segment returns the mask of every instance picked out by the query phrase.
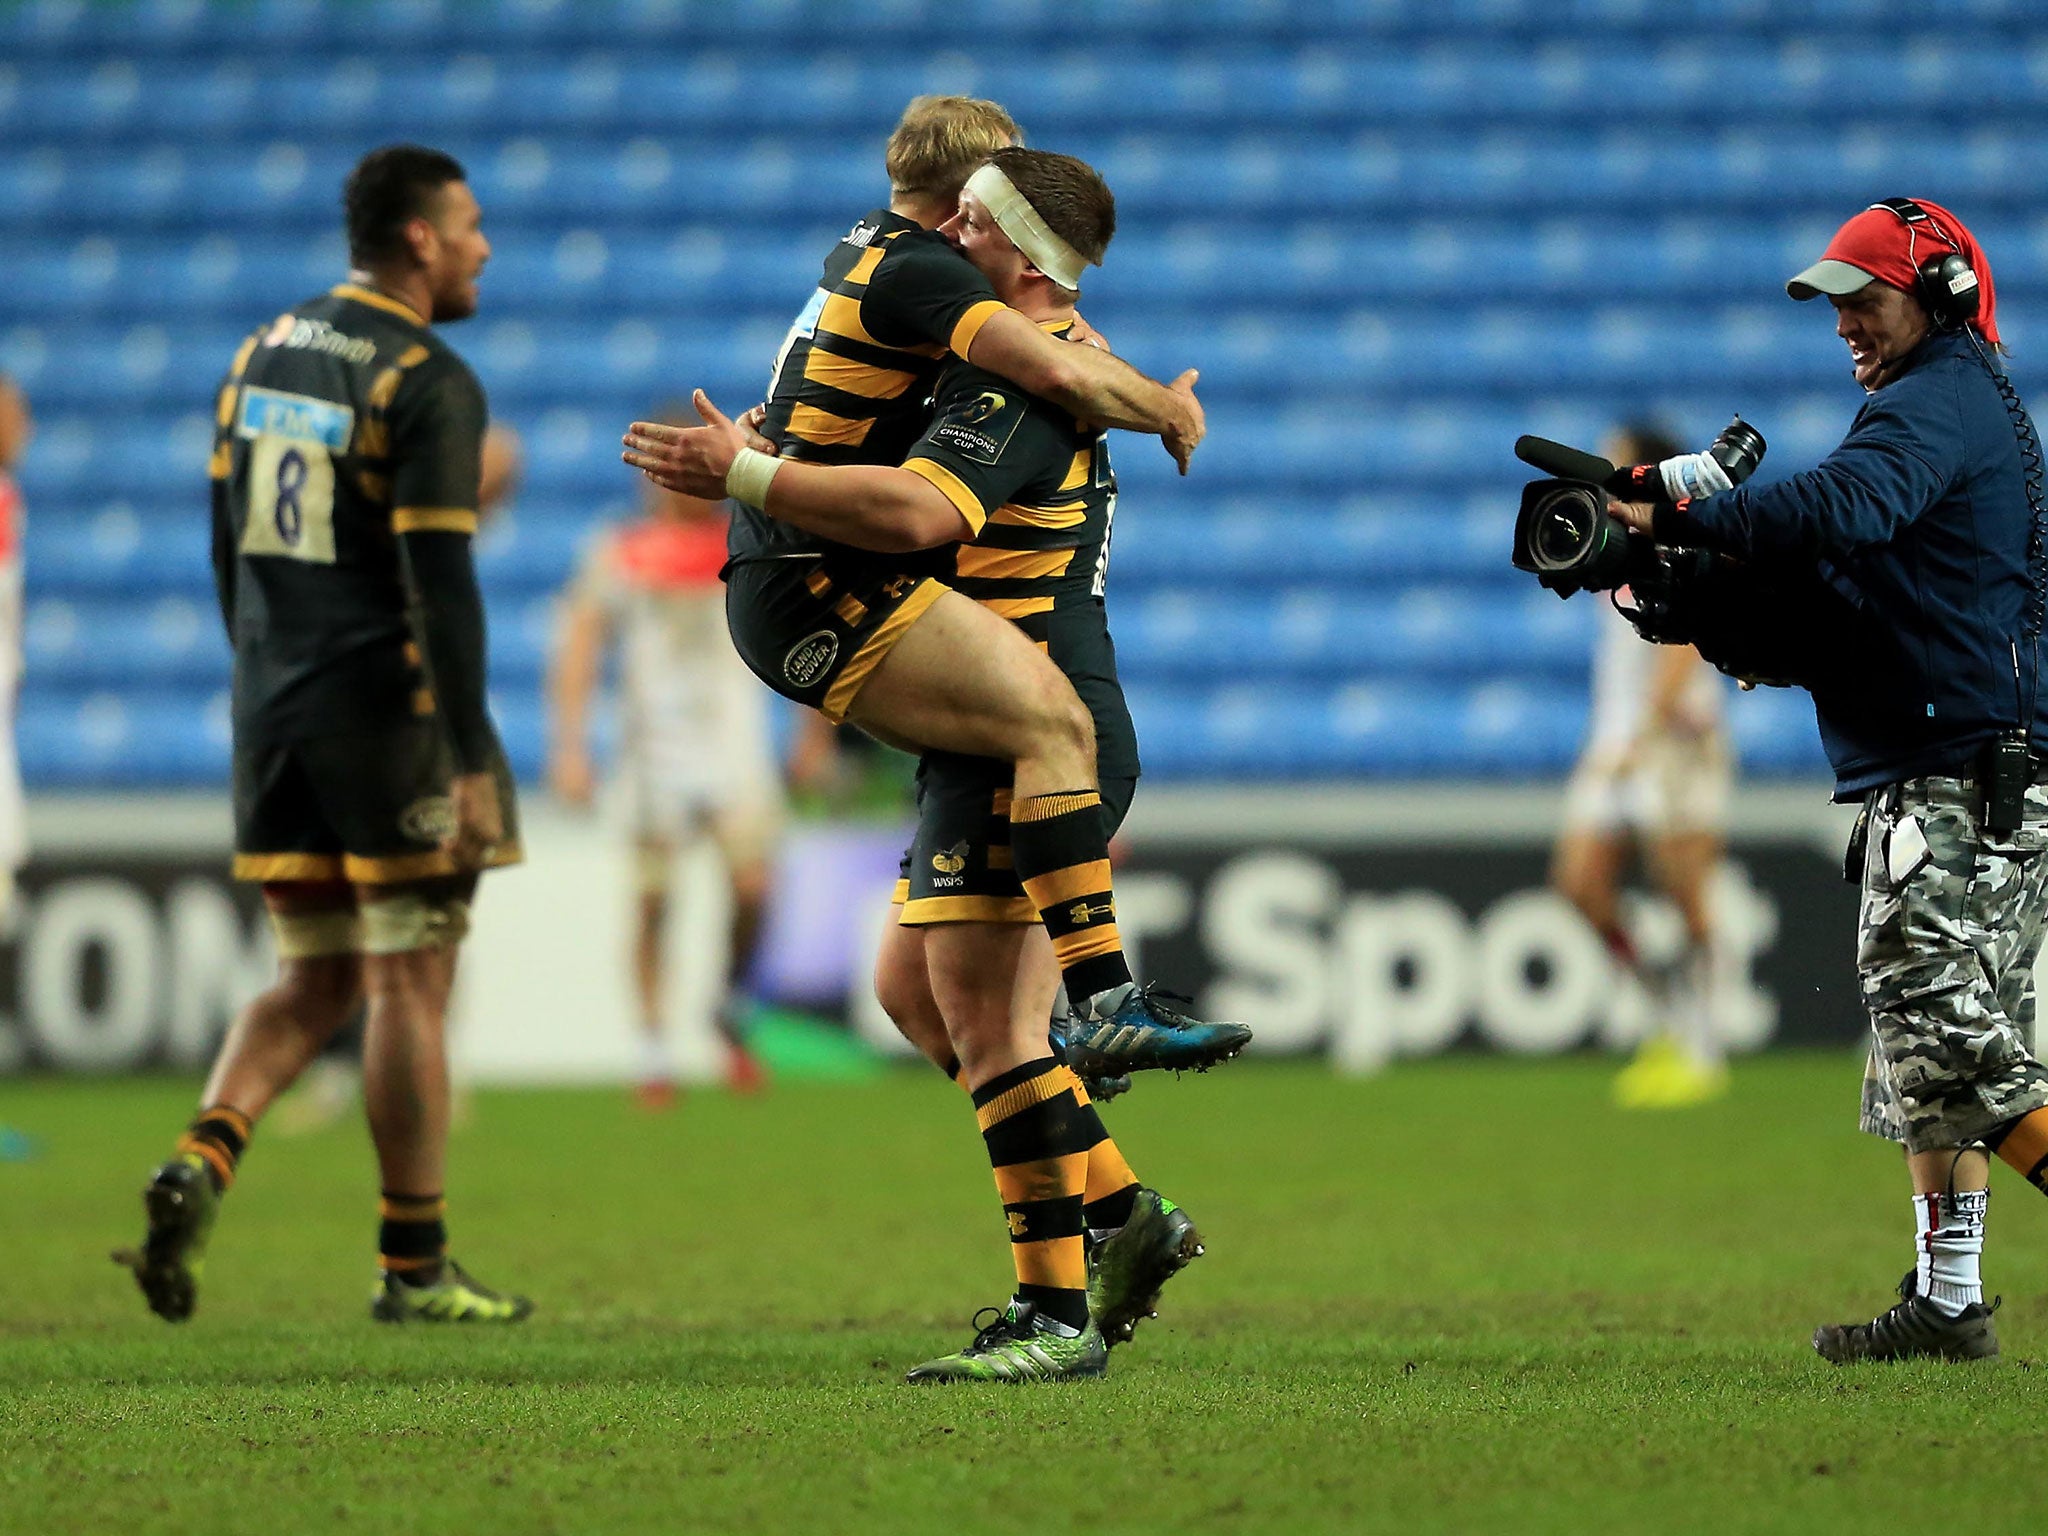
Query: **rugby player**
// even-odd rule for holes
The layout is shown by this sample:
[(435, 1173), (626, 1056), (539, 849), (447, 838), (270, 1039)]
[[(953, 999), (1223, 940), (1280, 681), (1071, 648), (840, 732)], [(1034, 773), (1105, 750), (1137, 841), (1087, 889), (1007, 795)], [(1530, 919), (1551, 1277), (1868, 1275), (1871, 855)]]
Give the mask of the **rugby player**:
[(253, 1130), (270, 1105), (365, 998), (365, 1103), (383, 1191), (372, 1315), (382, 1321), (519, 1322), (532, 1304), (476, 1284), (446, 1253), (443, 1193), (449, 1097), (443, 1028), (448, 994), (479, 870), (519, 860), (510, 776), (486, 708), (483, 612), (471, 560), (487, 407), (475, 375), (430, 327), (471, 316), (490, 247), (461, 165), (435, 150), (396, 144), (365, 155), (343, 190), (352, 269), (347, 282), (275, 318), (242, 342), (218, 395), (213, 480), (213, 559), (222, 613), (233, 649), (235, 876), (261, 882), (279, 953), (279, 976), (230, 1027), (189, 1129), (143, 1191), (148, 1230), (139, 1251), (119, 1253), (157, 1315), (178, 1322), (192, 1314), (208, 1236)]
[[(608, 645), (616, 638), (621, 654), (622, 721), (619, 760), (634, 847), (638, 884), (631, 966), (642, 1017), (638, 1099), (647, 1109), (663, 1108), (675, 1099), (674, 1067), (665, 1038), (665, 939), (676, 854), (699, 838), (708, 838), (720, 856), (732, 903), (726, 974), (712, 1016), (726, 1046), (726, 1081), (740, 1092), (759, 1087), (764, 1073), (744, 1040), (749, 1003), (736, 989), (750, 971), (771, 890), (773, 857), (786, 817), (781, 771), (771, 738), (768, 698), (738, 658), (727, 633), (719, 572), (726, 554), (726, 513), (718, 503), (681, 496), (644, 480), (642, 517), (596, 539), (567, 592), (549, 673), (551, 789), (567, 804), (589, 806), (597, 777), (589, 751), (589, 710)], [(791, 770), (815, 777), (831, 771), (833, 728), (813, 712), (792, 753)]]
[[(1018, 877), (1010, 762), (932, 750), (919, 762), (919, 823), (898, 890), (900, 924), (888, 931), (877, 969), (877, 993), (907, 1035), (935, 1056), (944, 1041), (973, 1100), (1010, 1228), (1018, 1285), (1011, 1303), (962, 1350), (914, 1368), (910, 1381), (1033, 1380), (1101, 1374), (1110, 1344), (1128, 1339), (1165, 1280), (1202, 1251), (1187, 1215), (1136, 1180), (1071, 1069), (1048, 1052), (1043, 1025), (1061, 978), (1040, 912)], [(939, 377), (932, 421), (900, 469), (787, 467), (799, 495), (777, 512), (812, 532), (856, 547), (953, 546), (953, 588), (1048, 654), (1090, 709), (1101, 793), (1097, 817), (1106, 841), (1128, 809), (1139, 771), (1135, 734), (1117, 677), (1103, 599), (1116, 488), (1104, 431), (968, 362), (955, 362)], [(968, 181), (947, 229), (1001, 297), (1055, 336), (1070, 331), (1083, 263), (1099, 263), (1114, 231), (1114, 200), (1093, 169), (1069, 157), (1008, 147)], [(709, 426), (684, 435), (709, 477), (724, 473), (745, 449), (743, 434), (699, 397)]]
[[(1567, 788), (1563, 827), (1553, 857), (1551, 884), (1588, 920), (1619, 967), (1633, 973), (1657, 1005), (1658, 1018), (1634, 1059), (1614, 1080), (1614, 1099), (1624, 1108), (1683, 1108), (1720, 1098), (1729, 1088), (1725, 1049), (1713, 1006), (1715, 931), (1712, 892), (1722, 859), (1734, 775), (1720, 678), (1691, 646), (1651, 646), (1610, 603), (1603, 606), (1593, 669), (1592, 707), (1586, 741)], [(1679, 911), (1686, 933), (1685, 951), (1666, 966), (1646, 964), (1621, 913), (1620, 893), (1630, 854)], [(1637, 425), (1620, 431), (1604, 447), (1617, 463), (1658, 463), (1683, 451), (1665, 433)]]
[[(734, 497), (726, 609), (737, 649), (753, 671), (775, 691), (913, 752), (946, 750), (999, 758), (1014, 765), (1010, 818), (1016, 868), (1051, 933), (1074, 1018), (1065, 1044), (1076, 1069), (1106, 1076), (1137, 1068), (1203, 1068), (1237, 1053), (1251, 1036), (1243, 1026), (1191, 1020), (1155, 989), (1134, 984), (1117, 933), (1090, 713), (1056, 665), (1005, 621), (941, 583), (956, 525), (899, 531), (876, 551), (801, 527), (783, 503), (824, 466), (896, 467), (925, 430), (929, 390), (947, 353), (1018, 384), (1088, 422), (1161, 431), (1183, 467), (1202, 431), (1192, 372), (1160, 387), (1101, 350), (1058, 341), (998, 299), (985, 277), (934, 229), (957, 213), (960, 188), (982, 162), (1017, 139), (1016, 125), (993, 103), (920, 97), (890, 139), (891, 206), (864, 217), (826, 260), (823, 282), (785, 340), (767, 405), (766, 430), (781, 458), (746, 450), (732, 464), (730, 480), (673, 455), (684, 428), (636, 421), (626, 435), (624, 458), (673, 491)], [(950, 519), (951, 472), (930, 461), (930, 504)], [(771, 493), (768, 481), (789, 470), (798, 473)]]

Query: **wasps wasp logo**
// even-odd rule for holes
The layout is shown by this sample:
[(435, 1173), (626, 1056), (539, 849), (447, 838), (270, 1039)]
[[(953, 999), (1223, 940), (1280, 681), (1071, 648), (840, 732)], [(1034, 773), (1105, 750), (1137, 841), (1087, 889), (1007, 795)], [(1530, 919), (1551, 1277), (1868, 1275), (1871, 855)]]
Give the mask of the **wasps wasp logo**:
[(962, 413), (960, 420), (964, 425), (973, 426), (986, 421), (1008, 405), (1007, 396), (995, 391), (983, 391), (975, 401)]
[(934, 871), (943, 874), (958, 874), (966, 868), (968, 848), (967, 842), (963, 839), (955, 844), (952, 848), (939, 851), (932, 856), (931, 863)]

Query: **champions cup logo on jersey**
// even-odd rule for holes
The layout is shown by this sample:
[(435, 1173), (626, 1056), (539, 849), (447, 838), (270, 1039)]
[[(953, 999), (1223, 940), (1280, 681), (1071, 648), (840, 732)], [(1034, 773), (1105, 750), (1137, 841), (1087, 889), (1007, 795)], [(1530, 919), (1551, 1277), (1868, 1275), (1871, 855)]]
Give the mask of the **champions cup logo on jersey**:
[(961, 406), (953, 407), (931, 432), (932, 440), (974, 461), (991, 465), (996, 464), (1024, 417), (1022, 404), (997, 391), (984, 389), (977, 397)]

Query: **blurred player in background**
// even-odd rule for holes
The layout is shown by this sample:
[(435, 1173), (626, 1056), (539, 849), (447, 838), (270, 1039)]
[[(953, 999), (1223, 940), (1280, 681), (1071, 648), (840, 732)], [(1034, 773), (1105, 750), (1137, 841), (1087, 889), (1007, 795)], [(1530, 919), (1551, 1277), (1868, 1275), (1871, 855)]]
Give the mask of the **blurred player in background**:
[[(763, 1074), (744, 1034), (752, 1004), (743, 992), (763, 928), (776, 848), (786, 819), (782, 774), (770, 735), (770, 696), (740, 661), (727, 632), (720, 570), (726, 558), (727, 520), (723, 504), (676, 494), (644, 479), (641, 518), (599, 534), (567, 592), (550, 669), (550, 787), (567, 804), (589, 806), (598, 781), (589, 750), (589, 717), (608, 644), (620, 645), (622, 714), (618, 768), (628, 806), (638, 879), (632, 966), (640, 1010), (639, 1098), (649, 1108), (665, 1107), (675, 1096), (675, 1070), (665, 1028), (665, 940), (677, 854), (700, 837), (710, 837), (722, 861), (731, 894), (730, 943), (712, 1016), (726, 1047), (726, 1081), (740, 1092), (758, 1088)], [(832, 726), (806, 710), (788, 769), (799, 786), (816, 785), (833, 769)]]
[[(0, 374), (0, 689), (5, 691), (0, 700), (0, 934), (10, 931), (16, 917), (16, 876), (27, 855), (25, 812), (14, 729), (19, 686), (23, 667), (22, 633), (23, 593), (22, 545), (27, 510), (12, 474), (25, 454), (35, 429), (27, 395), (6, 374)], [(22, 1160), (34, 1154), (35, 1144), (25, 1133), (0, 1122), (0, 1160)]]
[(469, 545), (477, 524), (486, 405), (475, 375), (430, 327), (473, 315), (489, 244), (461, 165), (437, 151), (400, 144), (371, 152), (350, 173), (343, 196), (352, 270), (348, 282), (274, 319), (245, 339), (218, 394), (213, 462), (214, 565), (222, 613), (233, 648), (235, 876), (261, 882), (279, 953), (279, 977), (234, 1020), (203, 1093), (200, 1112), (143, 1192), (148, 1229), (139, 1251), (120, 1253), (156, 1314), (175, 1322), (191, 1316), (209, 1234), (256, 1123), (366, 998), (365, 1101), (380, 1173), (381, 1215), (372, 1315), (381, 1321), (519, 1322), (531, 1303), (477, 1285), (447, 1256), (443, 1197), (449, 1101), (444, 1023), (449, 992), (479, 870), (519, 859), (510, 776), (486, 707), (484, 621)]
[[(1651, 1032), (1614, 1084), (1615, 1100), (1626, 1108), (1677, 1108), (1710, 1101), (1727, 1089), (1725, 1053), (1714, 1009), (1714, 922), (1712, 890), (1723, 852), (1734, 765), (1723, 724), (1722, 678), (1689, 646), (1659, 646), (1643, 640), (1611, 604), (1603, 603), (1594, 666), (1592, 712), (1586, 744), (1567, 790), (1564, 824), (1555, 852), (1552, 882), (1596, 930), (1616, 962), (1639, 980), (1657, 1012)], [(1670, 959), (1647, 960), (1622, 913), (1622, 880), (1632, 857), (1677, 909), (1684, 924), (1684, 949)], [(1657, 463), (1681, 452), (1671, 436), (1646, 425), (1622, 429), (1603, 449), (1618, 464)]]
[(22, 671), (23, 569), (22, 552), (27, 510), (13, 474), (33, 438), (34, 422), (27, 396), (14, 381), (0, 374), (0, 933), (10, 928), (14, 919), (16, 874), (27, 859), (25, 812), (14, 726)]

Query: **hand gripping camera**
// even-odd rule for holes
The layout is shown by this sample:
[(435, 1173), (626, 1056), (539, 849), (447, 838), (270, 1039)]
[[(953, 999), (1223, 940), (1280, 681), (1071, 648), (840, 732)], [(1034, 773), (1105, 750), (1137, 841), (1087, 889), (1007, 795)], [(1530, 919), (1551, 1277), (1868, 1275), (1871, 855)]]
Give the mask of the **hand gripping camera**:
[(1533, 481), (1524, 488), (1512, 554), (1513, 564), (1559, 595), (1628, 588), (1631, 603), (1615, 605), (1647, 641), (1693, 645), (1716, 668), (1746, 681), (1833, 691), (1869, 672), (1894, 641), (1817, 571), (1783, 567), (1765, 570), (1701, 550), (1658, 545), (1651, 537), (1631, 531), (1606, 509), (1611, 500), (1669, 505), (1728, 489), (1750, 477), (1765, 453), (1764, 437), (1737, 416), (1705, 452), (1619, 469), (1604, 459), (1540, 438), (1524, 436), (1515, 445), (1519, 459), (1558, 478)]
[(1559, 478), (1529, 482), (1523, 490), (1511, 562), (1563, 597), (1582, 590), (1610, 591), (1626, 584), (1641, 603), (1701, 565), (1703, 553), (1659, 547), (1649, 536), (1633, 533), (1606, 509), (1610, 500), (1671, 504), (1727, 490), (1749, 478), (1765, 454), (1765, 439), (1737, 416), (1705, 452), (1619, 469), (1603, 458), (1531, 435), (1518, 438), (1514, 452), (1526, 463)]

